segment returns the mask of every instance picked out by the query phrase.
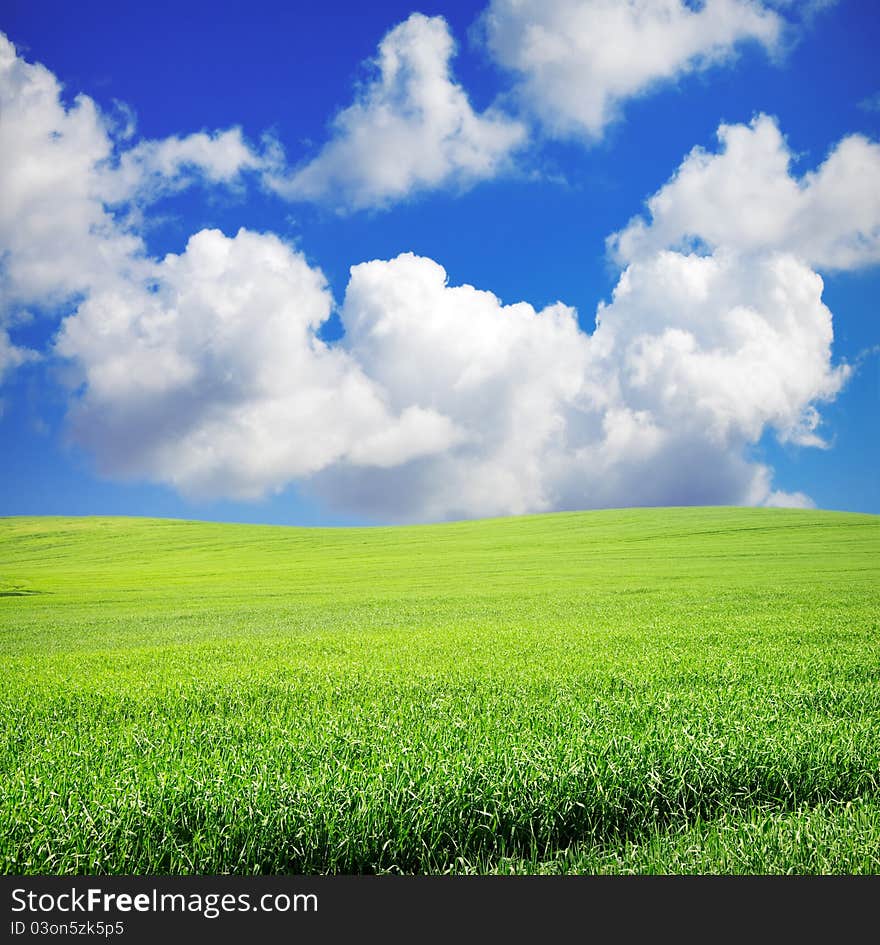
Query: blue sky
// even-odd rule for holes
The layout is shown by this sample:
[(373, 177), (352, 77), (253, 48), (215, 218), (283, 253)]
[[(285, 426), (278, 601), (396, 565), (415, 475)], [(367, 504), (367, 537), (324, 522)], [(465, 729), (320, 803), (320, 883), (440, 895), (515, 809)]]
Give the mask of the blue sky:
[(655, 504), (779, 504), (879, 512), (877, 307), (880, 252), (880, 18), (865, 3), (797, 4), (752, 0), (605, 2), (375, 4), (77, 4), (11, 0), (0, 17), (8, 45), (0, 78), (0, 200), (9, 208), (0, 223), (0, 443), (0, 514), (126, 514), (305, 524), (417, 521), (591, 507)]

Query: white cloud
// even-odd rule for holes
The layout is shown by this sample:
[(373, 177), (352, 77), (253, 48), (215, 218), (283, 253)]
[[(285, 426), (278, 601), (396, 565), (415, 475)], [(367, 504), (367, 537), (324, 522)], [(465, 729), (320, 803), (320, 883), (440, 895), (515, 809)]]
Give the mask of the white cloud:
[(495, 175), (506, 166), (511, 152), (524, 143), (527, 133), (522, 125), (491, 109), (481, 114), (474, 113), (465, 91), (452, 78), (450, 64), (456, 48), (444, 18), (413, 14), (383, 37), (374, 66), (376, 74), (360, 91), (354, 103), (334, 117), (332, 137), (315, 158), (287, 177), (277, 174), (268, 178), (270, 185), (287, 198), (328, 202), (340, 210), (383, 206), (422, 191), (444, 186), (465, 186)]
[(5, 304), (51, 304), (143, 271), (144, 242), (112, 213), (109, 206), (144, 200), (203, 178), (212, 184), (234, 184), (244, 170), (262, 168), (263, 160), (246, 146), (239, 129), (151, 141), (124, 148), (132, 129), (117, 129), (88, 96), (78, 95), (69, 107), (63, 101), (61, 84), (45, 66), (25, 62), (5, 36), (0, 34), (0, 152), (3, 156), (0, 177), (0, 248), (4, 254), (0, 276)]
[(680, 0), (492, 0), (483, 19), (489, 51), (497, 63), (517, 75), (517, 91), (522, 101), (551, 135), (599, 138), (608, 124), (617, 118), (624, 101), (647, 92), (656, 84), (730, 60), (742, 42), (758, 42), (771, 51), (776, 48), (785, 21), (759, 0), (707, 0), (698, 7)]
[(149, 280), (94, 293), (63, 324), (55, 350), (78, 367), (83, 391), (71, 414), (72, 436), (94, 453), (104, 474), (164, 482), (190, 495), (256, 498), (349, 457), (362, 464), (385, 466), (448, 447), (457, 437), (453, 425), (441, 415), (412, 403), (391, 414), (378, 387), (344, 351), (327, 347), (315, 334), (331, 312), (332, 301), (321, 274), (275, 236), (241, 230), (233, 240), (214, 230), (194, 234), (182, 255), (171, 255), (154, 265)]
[[(0, 240), (4, 302), (0, 324), (0, 371), (33, 356), (14, 345), (8, 330), (25, 306), (68, 305), (52, 354), (67, 361), (77, 383), (69, 415), (72, 438), (92, 453), (104, 475), (164, 482), (188, 495), (256, 498), (298, 481), (335, 504), (386, 520), (413, 520), (634, 504), (808, 504), (807, 496), (775, 490), (770, 468), (749, 459), (750, 449), (770, 430), (785, 441), (821, 447), (819, 406), (839, 392), (848, 371), (831, 363), (832, 317), (822, 300), (822, 280), (807, 263), (861, 264), (874, 259), (874, 203), (861, 190), (874, 179), (875, 146), (858, 137), (843, 140), (819, 169), (796, 182), (778, 129), (766, 119), (727, 131), (721, 155), (690, 154), (674, 180), (651, 199), (652, 223), (633, 222), (615, 242), (626, 267), (592, 334), (580, 330), (575, 311), (560, 302), (538, 312), (525, 302), (511, 305), (471, 286), (450, 286), (439, 263), (409, 254), (355, 265), (340, 313), (346, 332), (342, 343), (325, 344), (318, 335), (334, 304), (321, 273), (278, 237), (242, 230), (232, 239), (213, 229), (194, 234), (182, 253), (151, 259), (132, 222), (146, 200), (194, 180), (233, 186), (244, 171), (265, 168), (238, 130), (131, 144), (85, 96), (66, 107), (52, 73), (19, 59), (5, 40), (0, 43), (0, 149)], [(410, 19), (383, 41), (383, 77), (351, 114), (381, 102), (382, 81), (428, 103), (467, 102), (448, 77), (450, 41), (443, 20)], [(680, 245), (691, 241), (712, 252), (698, 255)], [(407, 187), (425, 184), (410, 168)]]
[(114, 150), (109, 127), (92, 100), (80, 95), (69, 108), (61, 101), (61, 88), (55, 76), (39, 64), (31, 64), (18, 57), (12, 44), (0, 33), (0, 212), (0, 247), (3, 253), (0, 282), (5, 305), (58, 302), (122, 272), (143, 248), (139, 237), (121, 230), (104, 207), (99, 190), (99, 169), (110, 161)]
[(710, 503), (755, 504), (808, 501), (772, 491), (770, 470), (746, 459), (747, 448), (772, 428), (783, 438), (807, 443), (818, 420), (814, 404), (835, 397), (848, 371), (831, 366), (831, 314), (821, 301), (822, 280), (796, 259), (779, 255), (758, 263), (733, 256), (712, 258), (666, 252), (626, 270), (610, 304), (600, 306), (596, 331), (590, 336), (579, 330), (574, 311), (559, 304), (537, 314), (529, 305), (503, 306), (495, 296), (468, 286), (448, 287), (443, 269), (431, 260), (407, 256), (355, 266), (342, 311), (349, 352), (384, 389), (397, 409), (411, 401), (435, 408), (464, 433), (459, 444), (404, 467), (367, 471), (335, 465), (314, 478), (314, 487), (327, 498), (385, 518), (442, 518), (569, 508), (642, 504)]
[(722, 247), (743, 253), (790, 252), (820, 270), (851, 269), (880, 262), (880, 145), (856, 134), (841, 140), (817, 169), (797, 178), (791, 174), (792, 155), (774, 119), (760, 114), (748, 125), (721, 125), (718, 131), (720, 150), (715, 154), (696, 147), (685, 159), (672, 179), (646, 202), (651, 220), (636, 218), (610, 241), (611, 248), (621, 262), (639, 259), (662, 248), (698, 243), (711, 248)]
[(158, 140), (144, 140), (121, 154), (117, 165), (109, 169), (102, 177), (102, 196), (109, 204), (134, 200), (153, 200), (165, 193), (181, 189), (198, 180), (211, 185), (236, 185), (246, 171), (263, 171), (269, 167), (269, 158), (256, 152), (245, 142), (240, 127), (212, 133), (200, 132), (183, 137), (174, 136)]
[(627, 267), (609, 303), (600, 306), (592, 335), (579, 329), (575, 311), (559, 303), (537, 313), (528, 303), (505, 306), (492, 293), (448, 284), (444, 269), (432, 260), (411, 255), (354, 266), (341, 314), (347, 332), (342, 346), (325, 346), (315, 334), (333, 306), (321, 274), (276, 237), (242, 231), (233, 239), (207, 230), (193, 236), (185, 252), (155, 264), (148, 281), (93, 295), (63, 325), (57, 352), (79, 366), (82, 392), (71, 416), (73, 436), (96, 455), (105, 474), (163, 481), (190, 495), (256, 498), (298, 479), (333, 504), (386, 520), (416, 520), (629, 504), (805, 504), (806, 497), (773, 490), (771, 470), (747, 459), (749, 448), (771, 429), (783, 440), (819, 445), (817, 404), (835, 397), (848, 372), (831, 361), (832, 317), (821, 301), (822, 279), (790, 254), (759, 259), (728, 253), (703, 256), (662, 251)]
[(693, 428), (715, 442), (756, 442), (767, 426), (776, 429), (783, 439), (815, 446), (816, 416), (810, 408), (814, 400), (834, 398), (847, 374), (843, 369), (831, 369), (832, 315), (821, 302), (822, 278), (791, 256), (777, 255), (760, 260), (729, 255), (697, 256), (664, 251), (642, 262), (633, 264), (623, 273), (610, 304), (599, 307), (600, 330), (609, 332), (620, 356), (622, 393), (627, 404), (662, 417), (665, 425), (680, 431)]
[(770, 493), (766, 500), (763, 504), (768, 507), (787, 508), (810, 509), (815, 508), (815, 504), (810, 497), (801, 492), (790, 493), (776, 490)]
[(88, 96), (78, 95), (69, 106), (64, 103), (61, 84), (46, 67), (19, 58), (12, 43), (0, 32), (0, 298), (0, 362), (7, 372), (35, 355), (11, 343), (8, 332), (28, 307), (50, 309), (97, 292), (105, 292), (145, 278), (151, 266), (141, 236), (129, 226), (132, 207), (197, 181), (235, 186), (244, 171), (264, 168), (266, 160), (249, 149), (239, 129), (149, 141), (126, 147), (134, 129), (117, 127)]
[[(369, 504), (394, 504), (381, 513), (401, 517), (443, 518), (456, 513), (469, 515), (499, 512), (522, 512), (548, 505), (542, 459), (551, 450), (564, 423), (563, 412), (589, 390), (589, 345), (572, 309), (558, 304), (538, 313), (527, 303), (505, 306), (492, 294), (469, 286), (447, 287), (445, 270), (433, 260), (405, 254), (391, 261), (375, 261), (354, 266), (341, 314), (346, 328), (346, 348), (385, 391), (397, 411), (410, 402), (439, 411), (465, 434), (459, 446), (444, 455), (403, 470), (363, 477), (378, 484)], [(342, 477), (358, 477), (360, 472), (344, 471)], [(412, 479), (424, 482), (415, 492)], [(406, 507), (406, 494), (412, 495), (412, 506)]]
[(14, 344), (5, 328), (0, 327), (0, 383), (4, 376), (26, 362), (38, 359), (38, 354), (33, 350)]

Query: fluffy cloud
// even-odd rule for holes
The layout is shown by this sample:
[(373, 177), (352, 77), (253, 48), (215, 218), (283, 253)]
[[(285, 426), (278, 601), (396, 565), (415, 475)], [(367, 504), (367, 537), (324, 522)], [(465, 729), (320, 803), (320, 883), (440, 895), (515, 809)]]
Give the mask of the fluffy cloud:
[(671, 180), (647, 201), (650, 222), (638, 217), (610, 240), (611, 249), (622, 263), (648, 256), (661, 248), (700, 244), (711, 249), (722, 247), (742, 253), (790, 252), (816, 268), (826, 270), (852, 269), (880, 261), (880, 145), (860, 135), (848, 136), (838, 143), (819, 167), (798, 179), (791, 174), (792, 155), (774, 119), (760, 114), (748, 125), (722, 125), (717, 132), (721, 150), (715, 154), (696, 147), (687, 157)]
[(822, 280), (795, 258), (779, 254), (758, 265), (733, 256), (708, 257), (665, 252), (626, 269), (610, 303), (600, 306), (594, 333), (583, 333), (573, 310), (559, 303), (538, 313), (526, 303), (505, 306), (492, 293), (449, 284), (440, 264), (411, 254), (354, 266), (341, 313), (347, 331), (343, 346), (327, 346), (316, 337), (333, 304), (320, 273), (276, 237), (241, 231), (234, 239), (207, 230), (193, 236), (185, 252), (157, 263), (147, 283), (91, 296), (64, 324), (56, 350), (78, 366), (83, 390), (71, 417), (74, 438), (96, 455), (105, 474), (163, 481), (190, 495), (255, 498), (298, 479), (333, 504), (388, 520), (414, 520), (616, 505), (703, 502), (803, 504), (806, 498), (773, 491), (770, 470), (744, 457), (767, 428), (794, 442), (817, 445), (815, 404), (836, 395), (847, 372), (831, 365), (831, 314), (821, 301)]
[(342, 500), (352, 486), (361, 494), (360, 502), (386, 516), (409, 518), (520, 512), (548, 506), (544, 462), (548, 461), (564, 422), (563, 412), (587, 395), (590, 355), (588, 339), (578, 328), (575, 311), (559, 303), (538, 313), (527, 303), (505, 306), (491, 293), (468, 286), (448, 287), (444, 269), (432, 260), (407, 254), (390, 261), (374, 261), (353, 267), (342, 311), (347, 349), (381, 385), (397, 411), (410, 402), (440, 412), (464, 433), (460, 444), (440, 455), (400, 470), (366, 473), (350, 469), (335, 470), (316, 487)]
[(343, 210), (382, 206), (420, 191), (447, 185), (465, 186), (497, 174), (507, 163), (510, 153), (524, 142), (527, 133), (522, 125), (496, 112), (475, 113), (464, 90), (451, 77), (450, 62), (456, 48), (444, 18), (414, 14), (383, 37), (375, 63), (376, 75), (366, 84), (353, 104), (335, 116), (332, 137), (318, 155), (290, 176), (270, 175), (269, 184), (287, 198), (328, 202)]
[(355, 266), (342, 311), (347, 330), (347, 349), (387, 391), (395, 408), (414, 402), (440, 411), (464, 434), (459, 444), (400, 468), (364, 470), (344, 465), (331, 467), (312, 481), (320, 495), (385, 518), (441, 518), (584, 507), (668, 503), (807, 504), (808, 498), (772, 490), (770, 469), (745, 459), (747, 447), (772, 428), (784, 439), (817, 446), (815, 402), (833, 398), (845, 380), (846, 369), (831, 366), (831, 314), (821, 301), (822, 281), (799, 261), (781, 254), (758, 264), (732, 256), (712, 258), (666, 252), (625, 271), (610, 303), (600, 306), (594, 333), (581, 332), (573, 310), (558, 304), (538, 313), (526, 304), (503, 306), (495, 296), (468, 286), (448, 287), (443, 269), (431, 260), (407, 256)]
[(134, 211), (163, 195), (197, 182), (236, 187), (244, 172), (266, 170), (268, 158), (251, 150), (238, 129), (128, 144), (133, 131), (108, 118), (87, 95), (79, 95), (66, 105), (61, 84), (47, 68), (19, 57), (12, 43), (0, 32), (0, 304), (0, 383), (22, 364), (39, 359), (39, 354), (12, 341), (17, 323), (28, 319), (31, 310), (55, 310), (85, 297), (85, 309), (105, 303), (108, 298), (128, 298), (151, 277), (154, 264), (147, 256), (142, 238), (129, 224), (138, 217)]
[(5, 375), (24, 363), (38, 358), (37, 353), (24, 347), (13, 344), (6, 329), (0, 326), (0, 381), (2, 381)]
[(99, 189), (100, 169), (109, 164), (114, 150), (109, 125), (90, 98), (79, 95), (69, 108), (61, 101), (61, 88), (55, 76), (39, 64), (31, 64), (18, 57), (12, 44), (0, 33), (0, 152), (3, 156), (0, 177), (0, 285), (5, 309), (18, 304), (51, 304), (116, 276), (141, 252), (140, 238), (121, 230), (104, 206)]
[(240, 127), (212, 133), (200, 132), (181, 137), (175, 136), (159, 140), (142, 141), (121, 154), (117, 165), (102, 175), (102, 197), (106, 202), (119, 203), (132, 200), (151, 201), (166, 193), (180, 190), (196, 181), (212, 185), (235, 186), (245, 172), (268, 170), (272, 162), (269, 156), (258, 154), (245, 142)]
[(694, 433), (716, 444), (757, 442), (766, 427), (774, 428), (782, 439), (806, 445), (822, 445), (814, 431), (818, 418), (812, 402), (834, 398), (846, 377), (846, 368), (831, 368), (832, 316), (821, 300), (822, 279), (791, 255), (772, 255), (757, 261), (728, 254), (697, 256), (664, 251), (629, 268), (623, 273), (609, 305), (599, 306), (599, 332), (608, 330), (618, 351), (622, 397), (632, 409), (649, 411), (661, 419), (665, 428)]
[[(758, 194), (755, 205), (734, 195), (724, 217), (706, 189), (699, 195), (710, 207), (687, 233), (702, 252), (683, 250), (681, 234), (656, 232), (626, 263), (610, 302), (599, 305), (592, 334), (579, 330), (575, 312), (560, 303), (538, 313), (526, 304), (504, 306), (494, 295), (466, 286), (448, 286), (444, 270), (434, 261), (407, 256), (355, 266), (342, 308), (347, 350), (383, 388), (397, 410), (412, 401), (438, 410), (463, 434), (451, 448), (398, 468), (362, 470), (345, 465), (330, 466), (312, 480), (323, 497), (384, 518), (436, 518), (617, 505), (715, 503), (809, 506), (807, 495), (774, 489), (771, 469), (748, 458), (752, 448), (770, 430), (783, 442), (822, 448), (819, 407), (839, 394), (850, 368), (832, 363), (832, 314), (822, 302), (823, 280), (794, 248), (799, 230), (792, 217), (784, 218), (775, 240), (755, 244), (730, 235), (749, 228), (768, 197)], [(765, 163), (752, 153), (744, 161), (758, 180), (784, 175), (795, 194), (836, 183), (834, 159), (800, 185), (787, 177), (787, 153), (770, 147)], [(830, 246), (852, 245), (850, 234), (862, 218), (844, 206), (840, 219), (832, 214), (822, 236)], [(736, 189), (743, 168), (737, 163), (716, 170), (718, 186)], [(662, 206), (677, 220), (688, 192), (667, 191)], [(729, 232), (713, 233), (718, 218), (730, 219)], [(846, 139), (831, 155), (845, 154), (852, 139)]]
[(126, 279), (140, 278), (147, 268), (141, 236), (129, 229), (115, 210), (129, 202), (143, 202), (197, 180), (234, 185), (244, 171), (261, 167), (265, 161), (249, 149), (238, 130), (145, 142), (126, 149), (127, 132), (103, 115), (93, 100), (81, 94), (65, 105), (60, 82), (46, 67), (23, 60), (6, 37), (0, 34), (0, 152), (3, 161), (0, 176), (0, 262), (1, 318), (9, 319), (14, 309), (29, 305), (50, 306)]
[(754, 41), (773, 51), (783, 28), (781, 17), (758, 0), (707, 0), (699, 7), (677, 0), (492, 0), (483, 20), (489, 49), (495, 61), (518, 76), (518, 95), (551, 135), (599, 137), (619, 113), (622, 103), (660, 83), (731, 59), (740, 43)]
[[(748, 458), (752, 446), (771, 430), (783, 441), (821, 447), (819, 407), (838, 393), (848, 372), (831, 361), (832, 317), (822, 301), (822, 281), (810, 264), (855, 266), (876, 259), (875, 204), (865, 190), (876, 178), (876, 146), (858, 137), (843, 140), (819, 169), (797, 181), (788, 174), (790, 156), (772, 121), (722, 130), (724, 149), (714, 156), (695, 151), (650, 203), (651, 221), (635, 221), (612, 242), (624, 267), (612, 298), (598, 308), (595, 329), (584, 333), (574, 310), (558, 302), (538, 312), (526, 303), (509, 305), (473, 286), (451, 286), (438, 262), (409, 254), (354, 266), (340, 313), (346, 333), (341, 343), (325, 344), (319, 334), (334, 305), (322, 273), (271, 233), (199, 231), (181, 253), (153, 260), (132, 225), (138, 209), (156, 196), (198, 180), (234, 186), (242, 173), (266, 168), (237, 130), (130, 144), (84, 96), (65, 106), (57, 80), (45, 69), (25, 63), (0, 42), (0, 148), (5, 157), (0, 189), (3, 307), (0, 311), (0, 372), (35, 355), (16, 346), (8, 331), (26, 308), (66, 303), (68, 309), (51, 354), (66, 361), (76, 384), (69, 415), (70, 433), (108, 476), (164, 482), (188, 495), (257, 498), (297, 481), (337, 506), (386, 520), (419, 520), (557, 509), (639, 504), (731, 503), (805, 505), (808, 497), (774, 489), (771, 469)], [(380, 82), (351, 113), (362, 116), (381, 104), (381, 82), (431, 101), (468, 103), (448, 78), (450, 43), (444, 22), (415, 16), (385, 38)]]
[(276, 237), (241, 230), (233, 240), (214, 230), (194, 234), (182, 255), (170, 255), (154, 266), (148, 283), (130, 283), (92, 294), (63, 325), (55, 350), (78, 365), (83, 392), (71, 415), (73, 437), (97, 456), (102, 471), (113, 476), (142, 477), (167, 483), (188, 494), (255, 498), (348, 457), (365, 466), (407, 463), (412, 457), (448, 448), (457, 435), (448, 419), (414, 403), (390, 413), (380, 389), (343, 350), (328, 348), (315, 334), (331, 312), (332, 301), (321, 274)]

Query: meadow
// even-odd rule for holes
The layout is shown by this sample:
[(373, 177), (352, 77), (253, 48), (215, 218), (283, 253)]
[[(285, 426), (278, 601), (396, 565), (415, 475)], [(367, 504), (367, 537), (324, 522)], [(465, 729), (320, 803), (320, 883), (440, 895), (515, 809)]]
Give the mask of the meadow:
[(880, 873), (880, 517), (798, 510), (712, 508), (567, 513), (406, 528), (312, 529), (117, 518), (0, 518), (0, 712), (0, 871), (7, 873), (680, 873)]

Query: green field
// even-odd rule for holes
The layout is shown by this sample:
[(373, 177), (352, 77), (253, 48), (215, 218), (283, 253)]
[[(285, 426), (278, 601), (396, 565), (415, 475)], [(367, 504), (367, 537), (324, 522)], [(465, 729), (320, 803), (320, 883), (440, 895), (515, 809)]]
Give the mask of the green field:
[(880, 520), (876, 516), (794, 510), (667, 509), (569, 513), (408, 528), (306, 529), (135, 519), (0, 518), (0, 643), (2, 654), (0, 773), (0, 860), (3, 873), (721, 872), (880, 873)]

